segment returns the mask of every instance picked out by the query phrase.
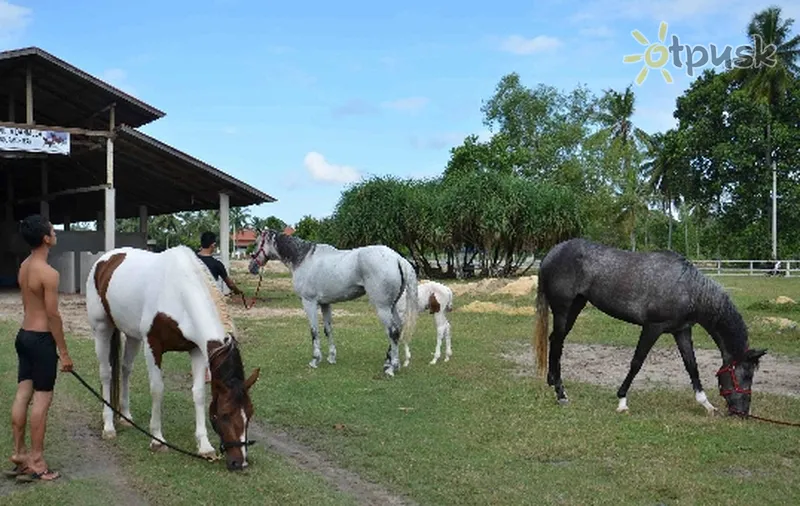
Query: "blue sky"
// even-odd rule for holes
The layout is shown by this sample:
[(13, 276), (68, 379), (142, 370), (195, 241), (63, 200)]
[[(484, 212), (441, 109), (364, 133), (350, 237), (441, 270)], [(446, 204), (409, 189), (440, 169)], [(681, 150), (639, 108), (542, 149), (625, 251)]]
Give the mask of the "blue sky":
[[(773, 3), (783, 7), (785, 16), (800, 19), (800, 4), (754, 0), (690, 0), (508, 1), (372, 2), (343, 0), (294, 2), (222, 0), (112, 2), (88, 0), (68, 2), (0, 0), (0, 50), (35, 45), (167, 112), (167, 116), (142, 130), (275, 196), (278, 202), (252, 208), (257, 216), (275, 215), (292, 224), (308, 213), (319, 218), (330, 214), (347, 183), (376, 174), (422, 177), (440, 174), (449, 156), (449, 150), (470, 133), (489, 136), (478, 109), (504, 74), (518, 72), (528, 87), (541, 82), (567, 90), (584, 83), (598, 93), (607, 88), (621, 89), (633, 82), (642, 64), (623, 64), (622, 55), (640, 53), (645, 49), (630, 34), (637, 28), (653, 43), (661, 20), (686, 44), (744, 44), (746, 24), (753, 13)], [(692, 80), (685, 72), (668, 66), (675, 82), (669, 85), (654, 71), (638, 86), (635, 122), (648, 133), (673, 127), (674, 102)]]

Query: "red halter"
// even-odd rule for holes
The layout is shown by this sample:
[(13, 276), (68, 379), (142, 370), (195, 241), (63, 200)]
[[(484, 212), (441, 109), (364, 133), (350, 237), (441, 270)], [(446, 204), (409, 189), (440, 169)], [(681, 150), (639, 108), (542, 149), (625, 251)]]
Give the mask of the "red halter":
[(734, 393), (745, 394), (751, 394), (751, 390), (741, 388), (736, 377), (735, 373), (736, 361), (732, 361), (729, 365), (721, 367), (715, 375), (719, 377), (722, 373), (729, 373), (732, 381), (733, 389), (724, 389), (720, 383), (720, 396), (726, 397)]

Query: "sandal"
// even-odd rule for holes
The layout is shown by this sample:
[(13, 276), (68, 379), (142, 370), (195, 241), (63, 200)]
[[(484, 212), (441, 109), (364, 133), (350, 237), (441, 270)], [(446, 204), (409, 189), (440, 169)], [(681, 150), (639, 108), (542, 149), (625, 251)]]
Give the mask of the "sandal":
[(41, 473), (24, 473), (20, 474), (15, 478), (19, 482), (49, 481), (53, 481), (61, 477), (60, 473), (48, 469)]
[(20, 464), (16, 464), (14, 468), (12, 469), (3, 471), (3, 473), (6, 477), (13, 478), (22, 474), (24, 474), (24, 470), (26, 470)]

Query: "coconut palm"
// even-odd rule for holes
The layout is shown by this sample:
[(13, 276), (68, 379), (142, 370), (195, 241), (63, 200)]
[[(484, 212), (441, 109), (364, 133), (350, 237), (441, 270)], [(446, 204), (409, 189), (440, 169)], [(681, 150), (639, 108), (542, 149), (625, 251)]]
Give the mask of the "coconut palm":
[(738, 59), (732, 73), (742, 82), (751, 96), (765, 106), (766, 118), (765, 136), (766, 146), (766, 166), (772, 169), (772, 258), (777, 260), (777, 170), (772, 135), (772, 123), (773, 113), (786, 96), (788, 83), (800, 75), (800, 67), (797, 63), (800, 52), (800, 35), (791, 36), (790, 30), (795, 20), (790, 18), (781, 19), (781, 7), (772, 6), (754, 14), (747, 28), (750, 45), (743, 57)]

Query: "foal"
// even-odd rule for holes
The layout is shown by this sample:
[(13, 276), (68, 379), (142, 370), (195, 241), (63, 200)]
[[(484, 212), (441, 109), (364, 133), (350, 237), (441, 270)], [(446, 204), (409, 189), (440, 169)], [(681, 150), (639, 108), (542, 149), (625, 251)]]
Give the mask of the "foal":
[[(454, 298), (452, 290), (445, 285), (434, 281), (428, 281), (418, 284), (418, 304), (417, 311), (421, 313), (427, 310), (433, 315), (437, 333), (437, 339), (434, 356), (430, 363), (435, 365), (441, 356), (441, 347), (443, 339), (446, 345), (444, 362), (448, 362), (452, 354), (451, 345), (451, 327), (445, 313), (452, 311)], [(404, 366), (409, 366), (411, 355), (408, 342), (405, 341), (405, 359)], [(398, 306), (398, 310), (403, 318), (406, 310), (405, 298), (401, 297)]]

